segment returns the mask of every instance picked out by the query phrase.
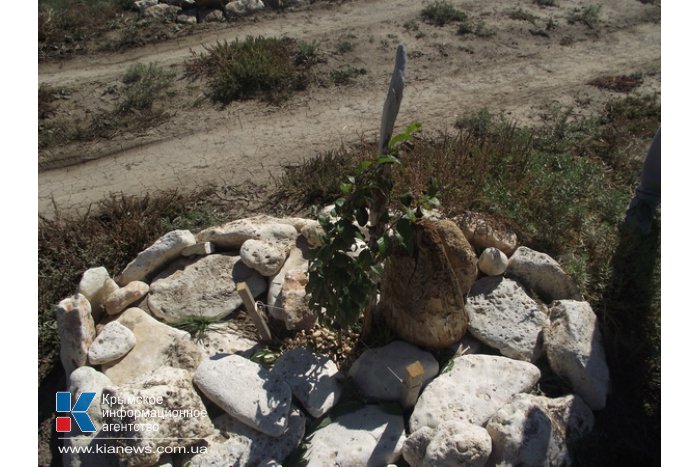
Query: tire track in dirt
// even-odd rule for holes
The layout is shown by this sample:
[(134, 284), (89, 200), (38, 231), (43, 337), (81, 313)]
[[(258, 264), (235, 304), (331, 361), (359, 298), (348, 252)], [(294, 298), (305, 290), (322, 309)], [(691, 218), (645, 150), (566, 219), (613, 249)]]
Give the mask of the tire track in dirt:
[[(174, 188), (187, 190), (209, 185), (239, 184), (248, 180), (263, 181), (286, 164), (298, 162), (319, 152), (364, 139), (374, 140), (388, 81), (393, 63), (370, 63), (370, 83), (360, 87), (314, 89), (308, 96), (274, 112), (255, 110), (240, 116), (226, 110), (212, 126), (78, 165), (45, 171), (39, 174), (39, 214), (49, 214), (54, 199), (59, 208), (80, 210), (112, 193), (140, 194)], [(586, 88), (585, 82), (602, 74), (635, 71), (654, 72), (660, 70), (660, 29), (658, 24), (642, 23), (619, 28), (607, 34), (603, 40), (581, 42), (567, 47), (555, 46), (525, 54), (521, 50), (482, 61), (468, 57), (448, 63), (438, 70), (429, 63), (413, 68), (409, 58), (407, 83), (397, 128), (416, 120), (422, 121), (426, 130), (442, 130), (450, 127), (465, 108), (477, 109), (484, 106), (512, 111), (513, 118), (529, 120), (536, 105), (569, 97)], [(55, 64), (40, 68), (40, 82), (59, 83), (117, 79), (127, 64), (145, 59), (163, 64), (180, 63), (189, 55), (189, 47), (234, 36), (286, 34), (295, 37), (317, 37), (350, 30), (370, 30), (390, 24), (399, 24), (420, 14), (421, 2), (403, 1), (345, 3), (336, 11), (298, 12), (299, 22), (282, 17), (246, 26), (238, 30), (187, 38), (179, 44), (162, 44), (125, 54), (117, 64), (112, 57), (103, 57), (89, 67), (85, 61), (68, 63), (60, 71)], [(373, 15), (366, 10), (382, 5)]]

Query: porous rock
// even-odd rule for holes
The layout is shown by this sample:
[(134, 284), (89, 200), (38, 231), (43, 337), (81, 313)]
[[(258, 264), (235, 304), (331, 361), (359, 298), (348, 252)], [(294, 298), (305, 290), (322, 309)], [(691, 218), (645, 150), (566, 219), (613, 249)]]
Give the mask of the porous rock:
[(162, 21), (175, 21), (178, 14), (181, 10), (181, 8), (173, 5), (161, 4), (150, 6), (144, 10), (143, 17), (150, 18)]
[(470, 289), (476, 280), (478, 272), (477, 264), (478, 260), (475, 251), (460, 229), (453, 221), (446, 219), (436, 220), (437, 227), (437, 231), (442, 241), (450, 265), (456, 276), (461, 288), (462, 293), (466, 294)]
[(207, 357), (219, 354), (239, 354), (246, 357), (252, 354), (259, 343), (240, 334), (242, 333), (227, 323), (216, 323), (209, 326), (207, 331), (202, 337), (193, 340)]
[(594, 415), (580, 397), (571, 395), (555, 399), (527, 394), (519, 394), (514, 397), (512, 401), (499, 409), (489, 421), (486, 428), (493, 441), (493, 450), (490, 460), (490, 465), (516, 465), (526, 467), (538, 467), (543, 466), (552, 467), (572, 465), (573, 461), (568, 447), (592, 429), (594, 424)]
[(153, 280), (150, 287), (150, 294), (148, 300), (148, 307), (155, 316), (169, 323), (174, 323), (191, 316), (200, 316), (205, 318), (222, 319), (241, 306), (243, 302), (236, 289), (236, 282), (245, 282), (255, 297), (266, 291), (266, 280), (256, 272), (245, 266), (238, 256), (218, 253), (202, 257), (183, 258), (174, 262)]
[(75, 369), (87, 364), (89, 348), (95, 338), (95, 327), (89, 301), (79, 293), (61, 301), (55, 310), (58, 334), (60, 342), (60, 359), (66, 374), (67, 379)]
[[(214, 427), (207, 414), (206, 408), (192, 385), (190, 373), (182, 369), (165, 366), (141, 376), (132, 382), (115, 387), (105, 388), (104, 392), (107, 397), (106, 405), (109, 410), (106, 414), (105, 421), (110, 424), (120, 424), (127, 428), (113, 433), (119, 445), (130, 448), (118, 453), (121, 463), (127, 466), (151, 465), (159, 460), (160, 456), (159, 448), (171, 448), (192, 445), (214, 432)], [(123, 418), (118, 415), (121, 410), (133, 411), (134, 417)], [(154, 419), (150, 414), (153, 410), (165, 414)], [(149, 430), (144, 428), (154, 423), (158, 424), (158, 430)], [(183, 410), (188, 411), (186, 416), (180, 415)], [(139, 424), (139, 430), (133, 427)]]
[(413, 432), (406, 439), (402, 447), (402, 456), (407, 463), (412, 467), (421, 467), (424, 459), (426, 450), (435, 433), (435, 429), (427, 426), (424, 426)]
[(136, 342), (135, 336), (131, 330), (121, 324), (117, 321), (112, 321), (104, 326), (103, 330), (99, 333), (89, 348), (88, 356), (90, 364), (95, 365), (111, 362), (120, 358), (127, 354), (134, 346)]
[(125, 309), (130, 305), (133, 304), (147, 295), (149, 290), (149, 286), (147, 283), (140, 281), (133, 281), (115, 291), (105, 300), (104, 305), (106, 311), (108, 315), (114, 315), (119, 313)]
[(406, 377), (405, 367), (416, 361), (420, 362), (424, 370), (423, 388), (439, 373), (439, 364), (432, 354), (403, 341), (397, 340), (382, 347), (366, 350), (353, 364), (348, 374), (366, 396), (373, 399), (388, 401), (400, 401), (402, 388), (402, 383), (397, 377), (402, 379)]
[(289, 415), (288, 427), (280, 437), (272, 437), (253, 429), (234, 418), (226, 414), (217, 417), (213, 422), (217, 432), (207, 438), (208, 447), (207, 452), (195, 455), (188, 464), (190, 467), (247, 466), (278, 465), (277, 462), (281, 462), (295, 450), (301, 442), (305, 432), (305, 417), (298, 409), (292, 408)]
[(278, 375), (274, 374), (257, 364), (238, 355), (228, 355), (230, 356), (207, 358), (198, 366), (193, 381), (206, 397), (230, 415), (249, 426), (268, 435), (275, 437), (281, 436), (287, 427), (289, 413), (291, 406), (291, 389)]
[(283, 309), (285, 326), (288, 330), (299, 330), (310, 329), (315, 325), (317, 318), (315, 314), (309, 307), (309, 296), (306, 291), (306, 287), (309, 281), (307, 273), (300, 271), (291, 271), (286, 274), (284, 280), (281, 294), (281, 304)]
[(196, 235), (197, 241), (204, 242), (209, 241), (215, 244), (216, 248), (239, 248), (246, 240), (253, 239), (274, 242), (280, 242), (292, 245), (295, 241), (298, 234), (297, 230), (293, 225), (280, 223), (263, 219), (250, 218), (233, 221), (226, 224), (205, 229)]
[(570, 300), (554, 301), (550, 309), (550, 324), (544, 331), (544, 345), (548, 360), (553, 371), (570, 382), (575, 393), (580, 395), (593, 410), (601, 410), (605, 407), (610, 379), (601, 332), (595, 314), (588, 303)]
[(499, 356), (481, 355), (466, 355), (453, 359), (451, 367), (429, 383), (419, 398), (410, 420), (411, 433), (423, 426), (437, 428), (440, 423), (454, 420), (483, 426), (496, 411), (516, 394), (528, 391), (536, 384), (540, 377), (540, 371), (536, 366), (530, 363)]
[(308, 462), (308, 467), (323, 467), (331, 465), (346, 467), (354, 466), (383, 467), (398, 460), (405, 437), (403, 419), (401, 415), (390, 414), (375, 405), (366, 405), (358, 410), (337, 417), (331, 423), (315, 432), (309, 443), (305, 458)]
[(482, 427), (468, 423), (454, 421), (448, 421), (439, 425), (425, 450), (425, 455), (422, 461), (422, 467), (460, 467), (464, 466), (479, 467), (486, 465), (492, 450), (492, 443), (488, 431)]
[(296, 247), (292, 247), (288, 256), (284, 264), (278, 273), (270, 278), (267, 296), (267, 304), (273, 306), (269, 310), (269, 314), (274, 318), (285, 322), (285, 316), (282, 301), (282, 290), (286, 274), (293, 272), (304, 272), (308, 271), (308, 261), (303, 256), (302, 250)]
[(342, 393), (342, 387), (339, 382), (340, 374), (337, 367), (330, 358), (319, 354), (315, 354), (305, 348), (295, 348), (282, 354), (273, 367), (272, 373), (277, 375), (290, 386), (293, 394), (307, 410), (311, 416), (317, 418), (322, 416), (338, 402)]
[(139, 308), (129, 308), (121, 314), (117, 321), (132, 331), (136, 339), (136, 343), (132, 350), (121, 359), (117, 361), (103, 365), (103, 372), (116, 384), (128, 383), (145, 374), (157, 369), (166, 364), (172, 353), (177, 353), (180, 346), (180, 341), (184, 340), (189, 341), (189, 334), (184, 331), (178, 330), (156, 320)]
[(493, 247), (489, 247), (484, 250), (479, 257), (478, 264), (479, 269), (485, 274), (489, 276), (496, 276), (504, 274), (508, 265), (508, 257), (500, 250)]
[(514, 252), (517, 246), (517, 236), (511, 227), (505, 223), (483, 214), (474, 212), (466, 212), (452, 219), (460, 227), (466, 238), (472, 245), (478, 249), (483, 249), (491, 247), (497, 248), (509, 256)]
[(154, 242), (153, 244), (138, 254), (136, 258), (129, 263), (122, 272), (117, 281), (119, 285), (123, 286), (133, 281), (145, 281), (170, 261), (178, 257), (183, 249), (196, 243), (194, 235), (189, 230), (176, 230), (167, 233)]
[(581, 296), (576, 286), (571, 279), (556, 261), (547, 254), (535, 251), (525, 247), (519, 247), (510, 258), (506, 274), (517, 278), (523, 285), (532, 290), (540, 297), (548, 303), (554, 300), (563, 300), (567, 299), (580, 300)]
[(279, 272), (283, 265), (287, 257), (287, 250), (284, 245), (272, 242), (249, 239), (244, 242), (240, 250), (240, 257), (244, 264), (258, 272), (265, 277), (273, 276)]
[(477, 281), (466, 300), (466, 309), (469, 316), (471, 334), (486, 344), (499, 350), (504, 356), (527, 361), (536, 361), (542, 355), (542, 344), (541, 333), (548, 320), (544, 307), (529, 297), (518, 283), (512, 280), (499, 276), (497, 277), (485, 277)]

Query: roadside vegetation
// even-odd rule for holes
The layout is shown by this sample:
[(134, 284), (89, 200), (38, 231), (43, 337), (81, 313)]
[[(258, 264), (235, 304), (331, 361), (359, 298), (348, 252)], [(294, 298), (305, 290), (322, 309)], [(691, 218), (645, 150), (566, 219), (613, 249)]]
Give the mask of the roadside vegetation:
[(128, 68), (117, 91), (117, 98), (112, 108), (96, 111), (88, 118), (70, 117), (59, 117), (49, 120), (48, 118), (56, 113), (54, 102), (61, 91), (42, 85), (39, 89), (39, 149), (81, 141), (88, 141), (100, 138), (111, 138), (127, 131), (142, 131), (156, 126), (169, 118), (164, 101), (173, 94), (172, 84), (176, 74), (154, 63), (147, 64), (137, 63)]
[(194, 55), (186, 64), (187, 73), (192, 79), (203, 78), (208, 85), (210, 97), (215, 101), (225, 105), (235, 100), (259, 97), (271, 102), (281, 102), (290, 96), (293, 91), (304, 89), (308, 83), (308, 70), (314, 61), (308, 59), (316, 53), (316, 47), (307, 43), (299, 43), (289, 38), (249, 37), (242, 41), (228, 42), (218, 42), (213, 46), (205, 48), (205, 53)]
[(450, 3), (445, 0), (438, 0), (427, 5), (421, 12), (421, 16), (424, 21), (439, 26), (443, 26), (449, 23), (463, 21), (467, 19), (466, 13), (456, 8)]

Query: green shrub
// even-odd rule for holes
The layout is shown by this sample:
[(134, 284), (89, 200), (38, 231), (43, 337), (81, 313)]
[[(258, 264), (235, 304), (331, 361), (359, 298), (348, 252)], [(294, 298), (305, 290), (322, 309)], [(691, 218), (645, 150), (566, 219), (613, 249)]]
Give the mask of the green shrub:
[(351, 42), (347, 40), (343, 40), (338, 43), (336, 49), (338, 53), (343, 54), (347, 53), (353, 50), (355, 45)]
[(567, 20), (570, 24), (581, 23), (591, 29), (595, 29), (599, 25), (600, 17), (601, 5), (590, 5), (583, 8), (577, 7), (569, 13)]
[(307, 64), (297, 65), (296, 59), (298, 47), (293, 39), (285, 38), (249, 37), (245, 41), (220, 42), (210, 47), (205, 47), (206, 53), (192, 59), (187, 65), (188, 73), (192, 76), (205, 76), (208, 80), (212, 98), (216, 101), (226, 104), (238, 99), (246, 99), (263, 95), (268, 101), (279, 101), (288, 97), (292, 90), (304, 88), (307, 82), (306, 69)]
[(308, 66), (312, 65), (316, 63), (320, 60), (318, 50), (318, 44), (315, 39), (310, 43), (303, 40), (298, 42), (298, 51), (296, 57), (296, 64), (299, 65)]
[(368, 74), (366, 68), (349, 67), (331, 71), (330, 76), (334, 84), (338, 86), (347, 85), (353, 82), (355, 77)]
[(121, 81), (127, 86), (118, 105), (118, 111), (122, 113), (137, 111), (152, 110), (154, 102), (163, 96), (167, 89), (172, 83), (175, 76), (174, 72), (165, 69), (155, 63), (150, 63), (147, 65), (140, 63), (129, 66)]
[(451, 22), (462, 21), (466, 20), (467, 16), (463, 11), (457, 9), (451, 4), (445, 0), (439, 0), (431, 3), (422, 10), (421, 15), (424, 21), (440, 26), (443, 26)]
[(457, 35), (464, 35), (471, 34), (484, 38), (491, 37), (495, 35), (495, 31), (491, 29), (486, 27), (485, 23), (481, 19), (476, 21), (464, 21), (459, 24), (457, 31)]

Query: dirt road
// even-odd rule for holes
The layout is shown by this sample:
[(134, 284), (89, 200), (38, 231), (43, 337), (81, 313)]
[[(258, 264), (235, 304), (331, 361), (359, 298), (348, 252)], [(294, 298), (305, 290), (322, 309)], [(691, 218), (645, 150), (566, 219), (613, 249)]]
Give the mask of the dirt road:
[[(519, 121), (532, 121), (551, 102), (574, 106), (583, 113), (611, 96), (585, 83), (598, 76), (640, 73), (645, 79), (640, 92), (660, 91), (660, 29), (658, 7), (633, 0), (603, 1), (597, 28), (567, 21), (573, 10), (585, 2), (561, 0), (557, 8), (541, 8), (532, 3), (515, 1), (454, 3), (495, 31), (493, 37), (457, 36), (455, 24), (441, 28), (423, 23), (419, 14), (424, 5), (413, 0), (368, 0), (329, 5), (317, 4), (308, 9), (280, 14), (266, 13), (256, 22), (235, 23), (222, 30), (137, 49), (124, 54), (108, 54), (39, 66), (39, 83), (97, 90), (118, 80), (128, 65), (138, 62), (156, 62), (182, 72), (183, 62), (203, 45), (250, 35), (285, 36), (319, 43), (330, 64), (364, 67), (368, 74), (351, 86), (312, 86), (278, 107), (254, 101), (235, 103), (222, 110), (208, 103), (203, 106), (181, 106), (171, 121), (142, 136), (125, 140), (100, 141), (61, 153), (62, 167), (39, 171), (39, 214), (48, 214), (52, 208), (52, 198), (60, 209), (80, 210), (114, 192), (137, 194), (172, 188), (191, 189), (210, 184), (235, 184), (250, 180), (262, 182), (284, 166), (311, 157), (316, 153), (360, 140), (374, 140), (397, 44), (404, 43), (408, 49), (407, 85), (397, 127), (419, 119), (427, 132), (449, 129), (460, 113), (485, 107), (506, 112)], [(341, 56), (332, 52), (339, 38), (347, 38), (354, 43), (353, 51)], [(509, 14), (519, 6), (537, 16), (535, 21), (515, 20)]]

